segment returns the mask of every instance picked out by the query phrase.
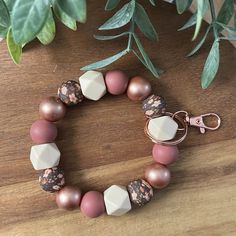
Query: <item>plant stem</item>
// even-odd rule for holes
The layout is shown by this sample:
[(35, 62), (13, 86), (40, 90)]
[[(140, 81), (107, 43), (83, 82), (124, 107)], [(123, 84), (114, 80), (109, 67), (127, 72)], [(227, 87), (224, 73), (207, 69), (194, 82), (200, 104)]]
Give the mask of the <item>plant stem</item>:
[(213, 0), (209, 0), (210, 8), (212, 19), (213, 32), (214, 34), (215, 39), (219, 38), (218, 37), (218, 34), (217, 30), (215, 26), (216, 18), (216, 14), (214, 2)]
[(129, 33), (129, 37), (128, 42), (127, 51), (130, 52), (132, 48), (132, 42), (134, 30), (134, 21), (132, 17), (131, 22)]

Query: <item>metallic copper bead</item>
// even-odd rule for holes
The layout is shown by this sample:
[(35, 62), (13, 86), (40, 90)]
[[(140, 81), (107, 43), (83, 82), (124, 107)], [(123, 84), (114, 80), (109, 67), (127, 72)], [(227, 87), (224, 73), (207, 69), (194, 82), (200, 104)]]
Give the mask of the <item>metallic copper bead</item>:
[(152, 187), (160, 189), (165, 187), (169, 184), (171, 177), (171, 175), (169, 169), (163, 165), (162, 165), (158, 163), (154, 163), (146, 168), (145, 173), (145, 178), (147, 181)]
[(40, 115), (42, 118), (47, 120), (53, 122), (57, 121), (61, 119), (65, 116), (66, 112), (66, 108), (64, 104), (58, 99), (55, 97), (47, 97), (49, 98), (45, 98), (40, 104), (39, 107), (39, 111)]
[(59, 208), (67, 210), (73, 210), (79, 207), (82, 196), (81, 190), (78, 187), (74, 186), (67, 186), (63, 188), (58, 192), (57, 191), (56, 198), (56, 202)]
[(136, 76), (131, 79), (129, 84), (128, 87), (127, 91), (127, 95), (129, 98), (130, 99), (134, 101), (139, 101), (143, 100), (148, 96), (150, 95), (151, 91), (151, 84), (145, 79), (139, 76)]

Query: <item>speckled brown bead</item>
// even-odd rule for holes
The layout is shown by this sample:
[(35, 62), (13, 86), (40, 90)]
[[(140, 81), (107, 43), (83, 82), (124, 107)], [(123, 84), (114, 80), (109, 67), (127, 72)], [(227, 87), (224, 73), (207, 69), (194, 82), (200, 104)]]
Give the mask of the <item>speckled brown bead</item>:
[(68, 80), (67, 82), (63, 82), (61, 86), (58, 89), (58, 96), (62, 102), (69, 106), (78, 104), (79, 103), (83, 100), (84, 96), (83, 96), (81, 88), (79, 83), (73, 80)]
[(39, 178), (39, 182), (43, 190), (50, 192), (55, 192), (60, 190), (65, 184), (64, 173), (60, 168), (56, 167), (52, 168), (46, 169), (40, 174)]
[(129, 184), (127, 187), (127, 189), (129, 193), (130, 199), (132, 203), (138, 206), (142, 206), (149, 202), (153, 196), (153, 191), (152, 187), (144, 180), (142, 179), (138, 179), (129, 183)]
[(156, 95), (153, 94), (143, 101), (143, 105), (142, 107), (144, 112), (146, 116), (146, 117), (151, 118), (159, 117), (159, 116), (163, 115), (166, 110), (166, 103), (164, 99), (160, 96)]

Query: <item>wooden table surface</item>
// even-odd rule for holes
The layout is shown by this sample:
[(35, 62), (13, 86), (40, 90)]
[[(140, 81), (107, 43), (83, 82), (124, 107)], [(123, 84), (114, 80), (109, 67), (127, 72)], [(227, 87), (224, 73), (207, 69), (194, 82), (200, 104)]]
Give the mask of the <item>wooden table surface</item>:
[[(147, 9), (158, 30), (160, 38), (159, 43), (152, 43), (143, 38), (147, 50), (157, 65), (166, 71), (159, 81), (154, 78), (132, 54), (114, 64), (109, 68), (123, 68), (131, 76), (139, 74), (150, 80), (154, 92), (162, 95), (166, 98), (170, 112), (185, 109), (195, 115), (209, 112), (216, 112), (223, 118), (222, 127), (217, 131), (200, 134), (198, 129), (192, 128), (185, 142), (180, 145), (181, 157), (171, 168), (173, 178), (169, 187), (161, 191), (156, 191), (152, 202), (141, 209), (137, 209), (119, 218), (105, 216), (91, 220), (82, 215), (79, 211), (67, 212), (57, 209), (55, 202), (55, 195), (42, 191), (37, 183), (38, 173), (33, 169), (29, 159), (29, 153), (32, 143), (29, 136), (29, 129), (32, 122), (38, 118), (38, 104), (44, 97), (55, 94), (58, 86), (61, 82), (81, 75), (80, 67), (113, 54), (126, 46), (126, 40), (118, 40), (110, 42), (98, 42), (91, 36), (96, 32), (96, 28), (104, 22), (111, 13), (104, 14), (103, 8), (105, 1), (90, 1), (88, 9), (89, 17), (86, 25), (78, 25), (78, 32), (73, 32), (58, 24), (56, 40), (49, 46), (43, 47), (37, 41), (25, 48), (21, 66), (14, 66), (8, 55), (5, 43), (0, 44), (0, 110), (0, 235), (126, 235), (236, 235), (236, 95), (236, 52), (228, 42), (221, 43), (221, 66), (216, 80), (208, 90), (203, 91), (200, 87), (200, 76), (211, 42), (210, 38), (198, 56), (188, 59), (184, 56), (194, 47), (190, 40), (194, 31), (176, 32), (191, 14), (177, 15), (174, 6), (159, 2), (156, 9), (147, 4)], [(126, 184), (131, 180), (142, 176), (145, 167), (152, 162), (151, 153), (152, 143), (144, 136), (143, 129), (145, 120), (139, 103), (129, 101), (125, 95), (114, 97), (107, 95), (98, 102), (87, 101), (77, 107), (71, 108), (64, 120), (58, 124), (60, 133), (57, 143), (62, 153), (62, 165), (66, 173), (67, 183), (79, 185), (84, 192), (91, 189), (102, 191), (112, 184)]]

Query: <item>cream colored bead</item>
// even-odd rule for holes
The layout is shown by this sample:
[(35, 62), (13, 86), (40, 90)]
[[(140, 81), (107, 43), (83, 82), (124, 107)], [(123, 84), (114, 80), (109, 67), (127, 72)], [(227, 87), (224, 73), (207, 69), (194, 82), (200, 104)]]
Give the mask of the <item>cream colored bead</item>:
[(116, 185), (113, 185), (106, 190), (105, 189), (104, 196), (104, 200), (106, 208), (107, 214), (110, 215), (116, 216), (120, 216), (126, 213), (131, 209), (131, 205), (128, 193), (125, 187)]
[(79, 79), (83, 95), (87, 98), (91, 100), (97, 101), (98, 100), (103, 96), (105, 95), (106, 91), (106, 86), (104, 80), (103, 74), (101, 72), (93, 71), (88, 71), (82, 75)]
[(40, 170), (55, 167), (59, 164), (60, 156), (60, 152), (55, 143), (47, 143), (49, 144), (45, 144), (35, 145), (31, 147), (30, 159), (35, 170)]
[(164, 116), (156, 118), (150, 120), (148, 126), (148, 131), (151, 136), (155, 139), (157, 140), (164, 141), (170, 140), (174, 138), (176, 134), (178, 127), (178, 125), (171, 117), (167, 116)]

